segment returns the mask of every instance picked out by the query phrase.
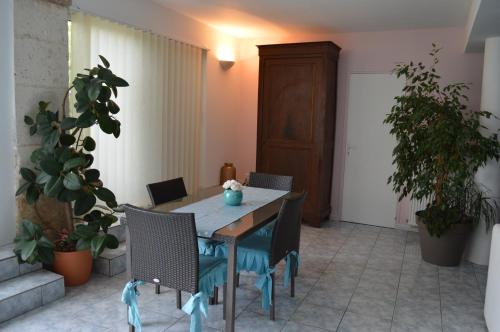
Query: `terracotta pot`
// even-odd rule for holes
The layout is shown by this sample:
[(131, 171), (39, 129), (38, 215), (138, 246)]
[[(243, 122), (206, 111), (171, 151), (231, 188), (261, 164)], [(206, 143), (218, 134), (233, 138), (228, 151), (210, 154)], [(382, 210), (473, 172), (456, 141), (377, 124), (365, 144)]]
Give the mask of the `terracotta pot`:
[(81, 251), (67, 252), (54, 251), (54, 256), (55, 254), (53, 266), (54, 272), (63, 276), (64, 278), (65, 286), (77, 286), (86, 283), (90, 278), (92, 270), (93, 259), (89, 249)]
[(236, 169), (232, 163), (224, 163), (224, 165), (225, 166), (221, 167), (220, 174), (220, 185), (222, 185), (225, 181), (230, 180), (236, 179)]
[(432, 236), (429, 233), (425, 224), (421, 220), (421, 218), (418, 211), (416, 220), (418, 225), (421, 249), (421, 252), (423, 260), (429, 263), (441, 266), (456, 266), (460, 264), (464, 252), (465, 246), (472, 230), (472, 223), (467, 223), (455, 224), (444, 234), (440, 237)]

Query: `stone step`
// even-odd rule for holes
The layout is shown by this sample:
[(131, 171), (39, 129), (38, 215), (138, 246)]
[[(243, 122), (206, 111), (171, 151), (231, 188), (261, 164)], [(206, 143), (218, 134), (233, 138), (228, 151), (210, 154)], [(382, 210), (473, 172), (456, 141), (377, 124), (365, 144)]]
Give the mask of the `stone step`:
[(13, 251), (14, 244), (9, 244), (0, 247), (0, 282), (28, 273), (40, 270), (42, 267), (42, 263), (32, 264), (19, 264), (15, 255)]
[(57, 274), (42, 269), (37, 271), (28, 273), (2, 282), (0, 282), (0, 323), (47, 304), (65, 296), (64, 278)]
[(111, 277), (126, 271), (126, 246), (125, 242), (121, 242), (118, 248), (114, 249), (105, 249), (100, 256), (96, 259), (94, 261), (93, 271), (96, 273), (105, 275)]

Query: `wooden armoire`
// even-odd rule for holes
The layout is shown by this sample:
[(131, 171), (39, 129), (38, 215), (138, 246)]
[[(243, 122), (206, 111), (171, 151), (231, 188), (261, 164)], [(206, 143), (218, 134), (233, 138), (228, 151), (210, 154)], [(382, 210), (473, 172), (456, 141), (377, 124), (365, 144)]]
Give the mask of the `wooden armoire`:
[(330, 41), (286, 44), (258, 45), (260, 59), (259, 72), (257, 151), (257, 172), (288, 175), (294, 176), (294, 191), (307, 191), (308, 195), (304, 207), (304, 220), (311, 225), (319, 227), (322, 220), (328, 218), (330, 210), (336, 111), (337, 65), (340, 48)]

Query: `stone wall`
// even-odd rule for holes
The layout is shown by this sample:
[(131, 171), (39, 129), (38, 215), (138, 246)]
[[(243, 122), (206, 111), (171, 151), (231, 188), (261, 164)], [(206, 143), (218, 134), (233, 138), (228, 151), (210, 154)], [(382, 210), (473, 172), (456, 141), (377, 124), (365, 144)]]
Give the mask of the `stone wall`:
[[(68, 32), (67, 27), (70, 1), (14, 0), (14, 39), (16, 131), (17, 147), (17, 170), (24, 166), (31, 166), (30, 154), (40, 144), (40, 136), (36, 135), (30, 138), (27, 126), (23, 122), (24, 116), (35, 114), (39, 100), (50, 101), (50, 110), (59, 110), (68, 84)], [(17, 219), (26, 218), (40, 222), (47, 227), (58, 228), (64, 221), (64, 213), (59, 203), (44, 199), (37, 203), (38, 214), (31, 206), (27, 205), (23, 198), (17, 197)], [(41, 220), (37, 215), (42, 216)]]

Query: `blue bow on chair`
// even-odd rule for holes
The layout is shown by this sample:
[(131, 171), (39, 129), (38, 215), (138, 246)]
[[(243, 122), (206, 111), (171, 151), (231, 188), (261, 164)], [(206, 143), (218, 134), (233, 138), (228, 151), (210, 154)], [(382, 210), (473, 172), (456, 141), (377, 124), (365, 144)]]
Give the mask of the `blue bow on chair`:
[(269, 309), (271, 304), (272, 304), (272, 281), (271, 274), (275, 272), (275, 268), (271, 269), (267, 268), (266, 273), (261, 275), (259, 279), (257, 281), (255, 285), (255, 286), (261, 290), (262, 294), (262, 307), (265, 311)]
[(201, 313), (203, 313), (205, 317), (207, 317), (208, 311), (208, 297), (204, 292), (199, 292), (194, 295), (192, 295), (188, 302), (182, 307), (183, 311), (191, 316), (190, 332), (201, 332), (202, 321), (201, 320)]
[(286, 263), (284, 274), (284, 287), (287, 288), (291, 277), (292, 272), (293, 274), (292, 265), (292, 257), (295, 263), (295, 268), (296, 266), (297, 270), (300, 265), (301, 260), (299, 254), (295, 251), (291, 251), (286, 257), (285, 259)]
[(136, 287), (145, 283), (142, 281), (129, 281), (125, 286), (122, 293), (122, 299), (121, 297), (122, 302), (128, 305), (128, 323), (136, 328), (137, 332), (141, 332), (141, 321), (138, 308), (137, 297), (139, 293)]

